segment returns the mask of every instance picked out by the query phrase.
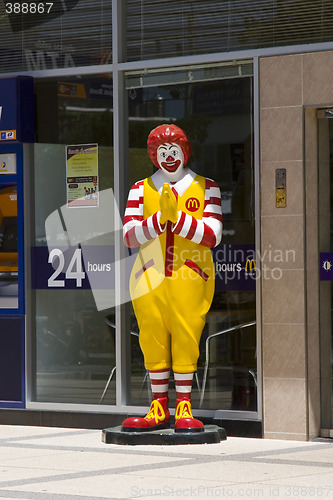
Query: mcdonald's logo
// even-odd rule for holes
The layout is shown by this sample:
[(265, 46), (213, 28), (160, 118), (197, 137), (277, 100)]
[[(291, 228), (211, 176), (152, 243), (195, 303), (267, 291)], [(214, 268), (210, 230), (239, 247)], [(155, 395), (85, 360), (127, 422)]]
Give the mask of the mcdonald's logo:
[(249, 267), (249, 271), (251, 272), (253, 267), (254, 272), (255, 270), (256, 272), (256, 264), (254, 259), (247, 259), (245, 266), (245, 272), (247, 272)]
[(186, 209), (190, 212), (194, 212), (198, 210), (200, 206), (200, 203), (198, 199), (194, 197), (187, 199), (185, 205)]

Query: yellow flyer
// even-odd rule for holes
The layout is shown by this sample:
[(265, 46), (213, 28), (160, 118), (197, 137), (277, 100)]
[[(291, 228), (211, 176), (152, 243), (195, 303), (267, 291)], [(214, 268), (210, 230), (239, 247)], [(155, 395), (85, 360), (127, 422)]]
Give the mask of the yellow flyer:
[(85, 145), (70, 145), (66, 147), (67, 193), (67, 207), (89, 207), (98, 206), (99, 199), (98, 184), (98, 144), (87, 144)]

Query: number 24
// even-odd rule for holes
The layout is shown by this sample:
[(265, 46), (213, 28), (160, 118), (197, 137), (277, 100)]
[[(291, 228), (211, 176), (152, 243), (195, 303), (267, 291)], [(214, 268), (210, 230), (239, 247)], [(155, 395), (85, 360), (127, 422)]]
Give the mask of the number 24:
[[(48, 280), (48, 287), (65, 287), (65, 280), (57, 280), (57, 278), (60, 274), (64, 272), (65, 262), (64, 254), (61, 250), (56, 248), (51, 251), (49, 255), (48, 263), (52, 264), (54, 259), (54, 258), (58, 258), (58, 265), (54, 272)], [(66, 279), (76, 279), (76, 287), (82, 287), (82, 280), (85, 279), (85, 272), (82, 271), (81, 249), (76, 249), (68, 266), (66, 272)]]

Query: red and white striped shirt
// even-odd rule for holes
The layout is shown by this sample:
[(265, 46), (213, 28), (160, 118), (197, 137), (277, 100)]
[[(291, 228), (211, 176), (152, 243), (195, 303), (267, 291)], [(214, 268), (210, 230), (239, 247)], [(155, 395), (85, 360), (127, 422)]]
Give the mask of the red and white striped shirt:
[[(197, 243), (211, 248), (216, 246), (220, 243), (222, 235), (222, 224), (221, 195), (219, 187), (213, 180), (206, 178), (205, 191), (205, 198), (204, 209), (202, 219), (197, 219), (193, 216), (183, 211), (178, 211), (178, 219), (176, 223), (172, 225), (172, 232), (182, 237)], [(124, 242), (130, 248), (136, 248), (159, 235), (166, 230), (167, 224), (162, 226), (159, 221), (162, 212), (158, 211), (146, 219), (143, 216), (144, 192), (144, 181), (138, 181), (131, 189), (129, 193), (124, 219)], [(186, 169), (186, 175), (172, 186), (180, 197), (193, 181), (196, 174), (189, 169)], [(151, 177), (156, 187), (160, 191), (165, 181), (160, 170)]]

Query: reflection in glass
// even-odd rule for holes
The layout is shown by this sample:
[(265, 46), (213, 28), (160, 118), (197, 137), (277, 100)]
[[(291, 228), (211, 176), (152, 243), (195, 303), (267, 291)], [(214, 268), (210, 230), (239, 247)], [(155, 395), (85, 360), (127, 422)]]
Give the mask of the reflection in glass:
[(0, 9), (2, 36), (0, 59), (1, 73), (28, 71), (98, 65), (111, 62), (111, 39), (112, 9), (111, 2), (105, 2), (101, 0), (87, 0), (83, 2), (79, 0), (68, 0), (56, 2), (10, 2), (1, 4)]
[[(115, 365), (115, 337), (114, 332), (108, 325), (105, 320), (109, 310), (97, 312), (95, 303), (90, 290), (54, 290), (46, 292), (37, 290), (36, 295), (36, 366), (35, 397), (37, 401), (65, 403), (98, 404), (102, 395), (111, 367)], [(103, 404), (115, 404), (115, 379), (103, 399)]]
[(126, 0), (126, 19), (127, 29), (126, 34), (127, 60), (130, 61), (212, 53), (263, 47), (276, 47), (309, 43), (318, 43), (332, 40), (332, 12), (330, 0), (323, 0), (319, 2), (310, 2), (306, 0), (235, 0), (225, 1), (207, 0), (201, 2), (170, 0), (166, 2), (146, 0)]
[[(102, 400), (102, 395), (111, 370), (115, 363), (115, 331), (107, 322), (107, 316), (115, 312), (113, 307), (98, 310), (96, 299), (88, 283), (89, 266), (84, 257), (88, 253), (91, 267), (98, 273), (100, 262), (95, 255), (105, 257), (104, 268), (113, 260), (113, 234), (98, 235), (90, 223), (98, 207), (75, 207), (68, 210), (77, 222), (70, 224), (71, 220), (62, 217), (62, 208), (67, 204), (66, 145), (98, 143), (98, 188), (102, 193), (113, 187), (112, 106), (112, 80), (105, 75), (103, 77), (47, 79), (36, 81), (37, 130), (38, 142), (34, 146), (34, 181), (35, 203), (34, 245), (32, 249), (33, 267), (33, 301), (35, 313), (33, 348), (34, 379), (33, 384), (33, 400), (41, 402), (82, 404), (115, 404), (115, 375)], [(50, 275), (59, 268), (59, 258), (52, 259), (52, 266), (48, 266), (49, 251), (45, 223), (53, 213), (55, 224), (51, 242), (64, 256), (64, 271), (52, 280), (54, 287), (49, 286)], [(79, 270), (75, 259), (71, 274), (65, 274), (75, 249), (79, 249), (85, 279), (76, 281), (75, 275)], [(76, 230), (82, 236), (81, 241), (73, 243), (73, 234)], [(110, 271), (110, 282), (107, 292), (113, 293), (113, 280)], [(59, 286), (63, 280), (65, 286)]]

